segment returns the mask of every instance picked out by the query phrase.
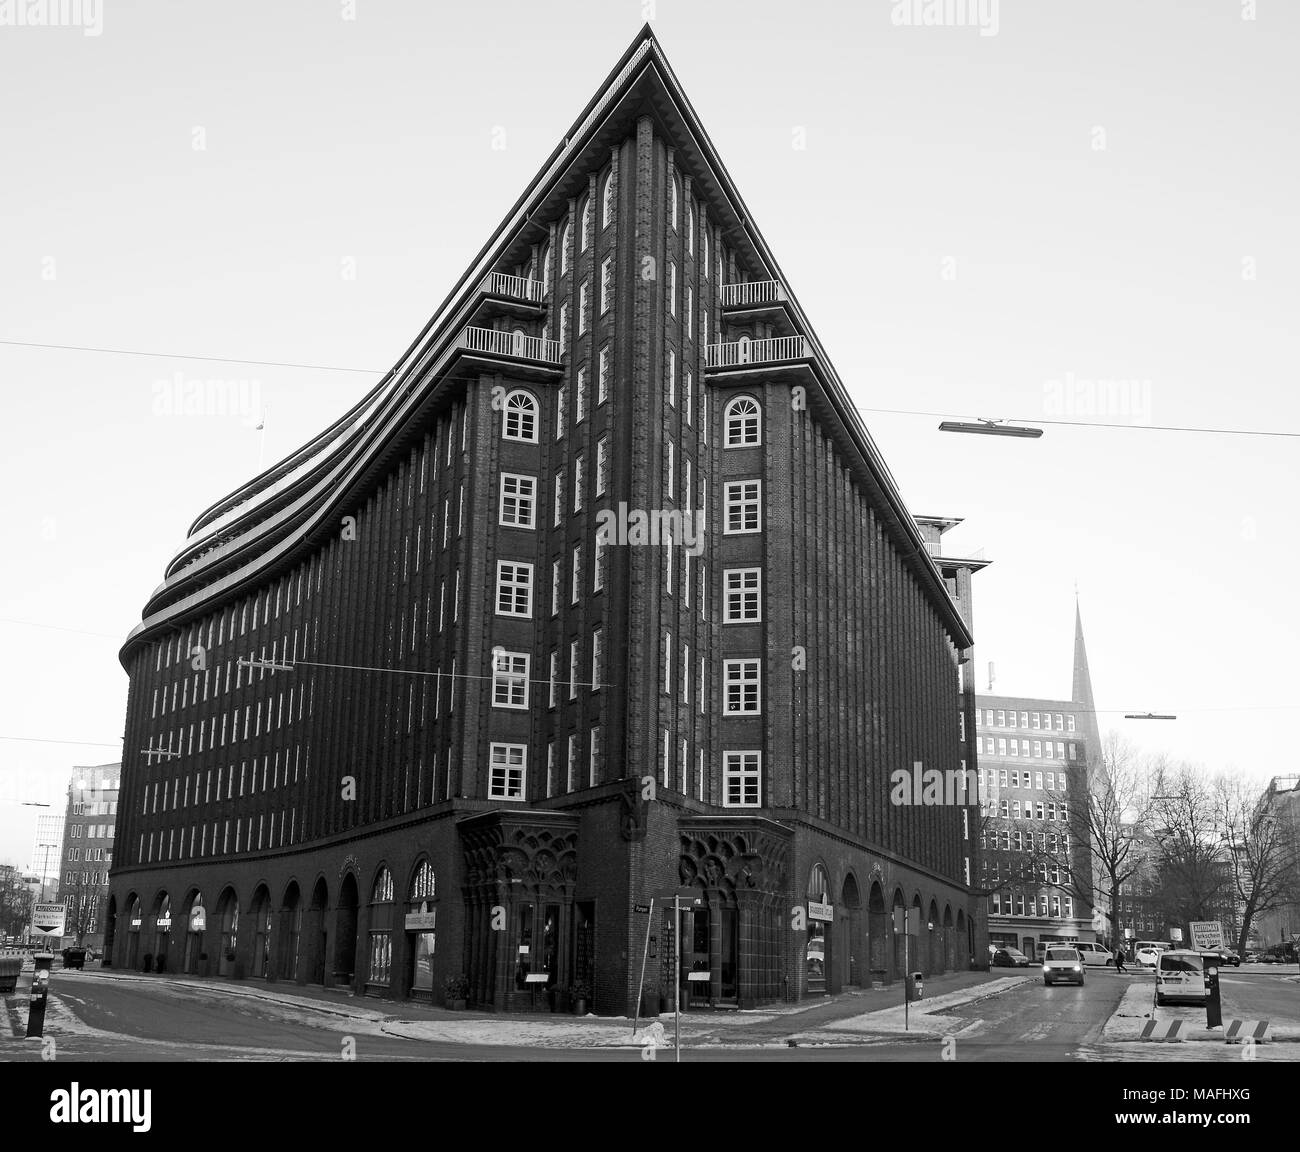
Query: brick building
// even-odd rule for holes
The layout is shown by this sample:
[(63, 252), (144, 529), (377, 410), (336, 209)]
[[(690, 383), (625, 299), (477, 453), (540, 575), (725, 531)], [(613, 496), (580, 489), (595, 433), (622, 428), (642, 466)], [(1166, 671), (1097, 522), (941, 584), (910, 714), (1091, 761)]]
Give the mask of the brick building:
[[(966, 803), (890, 804), (891, 773), (972, 766), (973, 688), (959, 678), (971, 649), (968, 566), (946, 578), (649, 29), (639, 35), (416, 341), (374, 390), (308, 446), (201, 514), (120, 654), (130, 677), (124, 799), (112, 885), (114, 963), (141, 966), (146, 954), (171, 969), (351, 986), (360, 993), (442, 1000), (444, 978), (465, 975), (471, 1001), (502, 1010), (529, 1008), (548, 987), (591, 983), (597, 1012), (632, 1008), (646, 951), (648, 990), (695, 1005), (751, 1005), (897, 978), (903, 965), (888, 909), (903, 904), (920, 912), (911, 965), (930, 973), (968, 966), (979, 928), (970, 886), (973, 809)], [(677, 924), (654, 898), (682, 889), (696, 900)]]
[(1100, 760), (1100, 743), (1080, 614), (1077, 610), (1071, 700), (1010, 696), (979, 695), (976, 700), (976, 740), (983, 807), (981, 826), (981, 882), (991, 893), (988, 915), (989, 943), (1019, 948), (1033, 960), (1042, 945), (1066, 941), (1096, 941), (1105, 931), (1104, 913), (1093, 914), (1092, 861), (1087, 814), (1089, 789), (1097, 785), (1089, 758)]

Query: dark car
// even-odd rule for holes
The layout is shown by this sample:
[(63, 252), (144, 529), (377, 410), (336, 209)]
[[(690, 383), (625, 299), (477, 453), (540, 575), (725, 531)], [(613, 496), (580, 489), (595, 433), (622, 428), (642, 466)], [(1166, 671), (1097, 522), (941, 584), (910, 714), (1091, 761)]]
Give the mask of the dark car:
[(62, 950), (62, 957), (63, 967), (69, 969), (82, 969), (84, 965), (88, 949), (82, 948), (70, 947)]
[(996, 966), (1019, 967), (1028, 967), (1030, 962), (1027, 956), (1014, 947), (1005, 947), (994, 950), (991, 959), (991, 965)]
[(1201, 954), (1208, 958), (1212, 957), (1218, 960), (1219, 966), (1229, 966), (1240, 967), (1241, 961), (1240, 957), (1234, 952), (1229, 950), (1222, 950), (1211, 949), (1207, 950), (1202, 950)]

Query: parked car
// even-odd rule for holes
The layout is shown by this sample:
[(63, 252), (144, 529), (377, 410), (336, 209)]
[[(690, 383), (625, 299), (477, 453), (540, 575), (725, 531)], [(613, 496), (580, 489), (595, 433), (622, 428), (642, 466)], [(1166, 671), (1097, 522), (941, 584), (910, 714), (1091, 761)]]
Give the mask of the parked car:
[(1205, 978), (1205, 966), (1213, 963), (1216, 953), (1205, 954), (1183, 949), (1171, 950), (1160, 953), (1156, 970), (1156, 1005), (1163, 1005), (1172, 1000), (1191, 1001), (1204, 1004), (1208, 994)]
[(1160, 954), (1173, 948), (1169, 943), (1153, 941), (1139, 941), (1135, 944), (1134, 953), (1134, 959), (1139, 966), (1155, 969)]
[(1112, 966), (1114, 962), (1114, 955), (1110, 950), (1101, 945), (1094, 942), (1079, 942), (1073, 945), (1079, 952), (1086, 967), (1101, 967)]
[(1261, 962), (1261, 954), (1257, 951), (1247, 951), (1245, 958), (1245, 962), (1249, 964)]
[(1026, 955), (1014, 947), (1002, 947), (994, 949), (991, 959), (992, 966), (1029, 967), (1030, 961)]
[(1085, 979), (1085, 969), (1083, 957), (1075, 946), (1064, 946), (1056, 945), (1045, 948), (1042, 966), (1044, 985), (1048, 986), (1060, 982), (1074, 983), (1083, 986)]

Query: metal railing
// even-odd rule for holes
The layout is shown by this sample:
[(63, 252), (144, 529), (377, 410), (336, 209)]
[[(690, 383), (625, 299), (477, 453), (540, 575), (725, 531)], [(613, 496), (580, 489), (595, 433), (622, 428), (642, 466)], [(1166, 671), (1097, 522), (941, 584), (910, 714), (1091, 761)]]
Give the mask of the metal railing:
[(709, 345), (706, 350), (706, 368), (714, 368), (741, 365), (749, 363), (763, 363), (808, 358), (806, 338), (801, 335), (755, 340), (747, 340)]
[(741, 306), (749, 306), (787, 300), (781, 281), (766, 280), (723, 285), (720, 290), (720, 303), (722, 307)]
[(540, 303), (543, 298), (545, 287), (543, 282), (522, 277), (496, 272), (487, 274), (481, 286), (483, 292), (517, 299), (532, 303)]
[(458, 339), (458, 346), (474, 351), (559, 364), (561, 357), (559, 343), (555, 340), (525, 335), (518, 333), (468, 326)]

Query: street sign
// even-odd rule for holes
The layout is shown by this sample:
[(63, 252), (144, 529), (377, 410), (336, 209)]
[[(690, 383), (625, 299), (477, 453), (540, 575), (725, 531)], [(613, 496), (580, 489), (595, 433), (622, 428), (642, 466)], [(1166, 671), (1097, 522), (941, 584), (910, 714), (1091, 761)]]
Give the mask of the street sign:
[(807, 906), (808, 912), (808, 917), (810, 920), (827, 922), (833, 920), (833, 905), (819, 902), (809, 901)]
[(1222, 950), (1225, 946), (1223, 928), (1221, 922), (1190, 922), (1189, 925), (1193, 947), (1198, 950)]
[(1170, 933), (1170, 938), (1172, 942), (1181, 944), (1183, 937), (1181, 928), (1171, 928)]
[(651, 910), (651, 906), (648, 904), (634, 904), (634, 912), (642, 914), (649, 914)]
[(40, 939), (45, 939), (56, 936), (61, 937), (64, 933), (66, 906), (62, 904), (35, 904), (32, 910), (32, 928), (34, 936)]
[(655, 894), (655, 899), (670, 902), (678, 898), (682, 905), (702, 906), (704, 902), (703, 898), (698, 889), (688, 888), (683, 888), (673, 891)]

